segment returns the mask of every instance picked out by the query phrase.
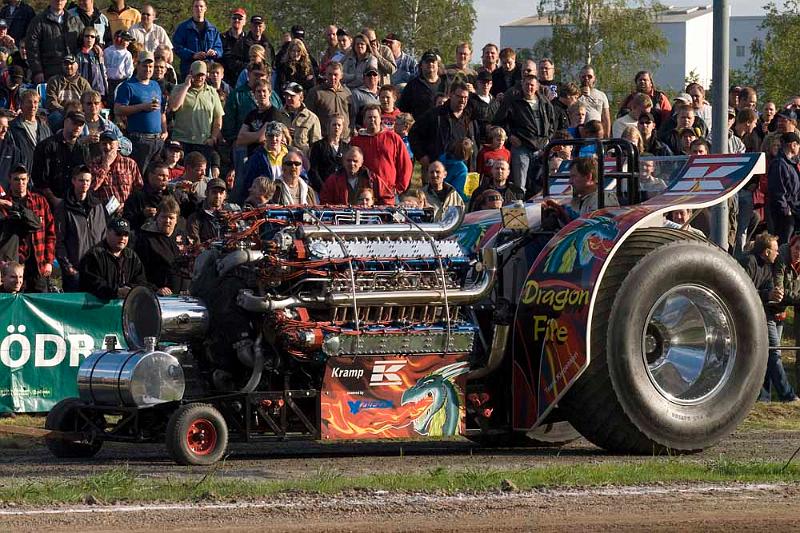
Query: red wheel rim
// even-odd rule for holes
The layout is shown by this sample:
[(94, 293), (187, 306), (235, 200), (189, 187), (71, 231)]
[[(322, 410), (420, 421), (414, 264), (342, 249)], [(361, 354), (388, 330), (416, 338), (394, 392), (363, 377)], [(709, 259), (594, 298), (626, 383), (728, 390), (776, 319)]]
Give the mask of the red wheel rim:
[(201, 418), (193, 421), (190, 425), (186, 434), (186, 441), (189, 449), (196, 455), (207, 455), (211, 453), (215, 450), (217, 442), (217, 431), (213, 423), (206, 419)]

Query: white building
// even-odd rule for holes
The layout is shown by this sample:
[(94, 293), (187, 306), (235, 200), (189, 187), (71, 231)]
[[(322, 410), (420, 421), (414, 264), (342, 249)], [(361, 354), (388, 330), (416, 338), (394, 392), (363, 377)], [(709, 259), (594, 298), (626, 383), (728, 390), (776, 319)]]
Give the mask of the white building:
[(733, 16), (730, 20), (730, 69), (744, 70), (751, 57), (751, 46), (754, 40), (759, 40), (763, 42), (766, 32), (760, 27), (765, 17), (763, 16)]
[[(712, 76), (712, 53), (713, 15), (711, 5), (686, 7), (668, 7), (657, 23), (668, 42), (667, 54), (658, 58), (659, 66), (653, 74), (658, 86), (669, 92), (677, 92), (684, 87), (685, 78), (696, 75), (704, 86), (708, 87)], [(516, 49), (531, 48), (538, 40), (552, 37), (552, 26), (547, 17), (530, 16), (500, 26), (500, 48), (508, 47)], [(750, 44), (754, 38), (760, 38), (763, 32), (758, 28), (764, 17), (731, 17), (730, 27), (731, 43), (731, 68), (743, 68), (750, 55)]]

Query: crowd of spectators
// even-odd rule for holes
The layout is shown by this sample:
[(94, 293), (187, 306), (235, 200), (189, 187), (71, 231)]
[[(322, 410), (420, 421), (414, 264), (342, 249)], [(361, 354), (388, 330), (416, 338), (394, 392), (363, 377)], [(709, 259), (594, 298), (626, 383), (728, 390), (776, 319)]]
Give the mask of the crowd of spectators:
[[(597, 162), (590, 147), (553, 149), (545, 160), (544, 149), (552, 140), (614, 136), (632, 141), (643, 156), (641, 183), (645, 194), (656, 194), (667, 186), (648, 157), (709, 153), (712, 135), (725, 135), (729, 152), (764, 151), (770, 170), (749, 183), (732, 203), (730, 252), (745, 258), (755, 236), (765, 228), (788, 248), (800, 223), (800, 135), (797, 131), (799, 96), (758, 106), (757, 92), (749, 87), (731, 87), (727, 132), (712, 132), (711, 108), (702, 85), (692, 82), (675, 95), (659, 89), (650, 71), (637, 72), (629, 94), (610, 99), (592, 66), (583, 67), (575, 80), (560, 76), (559, 66), (546, 57), (536, 61), (490, 43), (482, 47), (480, 65), (471, 65), (473, 46), (466, 41), (455, 46), (455, 63), (445, 65), (436, 49), (413, 56), (395, 32), (380, 36), (371, 28), (324, 27), (324, 50), (309, 49), (303, 27), (295, 24), (277, 44), (268, 40), (264, 15), (234, 7), (224, 29), (207, 20), (207, 0), (193, 0), (190, 16), (170, 32), (158, 24), (157, 8), (147, 3), (137, 9), (115, 0), (106, 8), (88, 0), (53, 0), (38, 14), (23, 0), (7, 0), (0, 15), (0, 77), (0, 261), (3, 265), (3, 292), (14, 292), (21, 269), (25, 291), (51, 291), (53, 268), (58, 264), (63, 291), (87, 290), (102, 298), (123, 297), (132, 285), (147, 284), (163, 295), (186, 291), (187, 273), (175, 263), (188, 245), (222, 236), (221, 215), (230, 210), (276, 204), (432, 207), (437, 214), (453, 204), (470, 210), (493, 209), (538, 194), (543, 172), (564, 171), (566, 161), (575, 200), (569, 205), (550, 205), (561, 224), (597, 207)], [(418, 164), (420, 182), (411, 179)]]

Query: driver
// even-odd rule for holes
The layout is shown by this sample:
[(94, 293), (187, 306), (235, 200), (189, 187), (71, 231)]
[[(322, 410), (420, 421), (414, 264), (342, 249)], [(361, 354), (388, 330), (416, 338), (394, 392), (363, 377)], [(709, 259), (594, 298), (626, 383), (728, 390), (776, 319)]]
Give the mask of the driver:
[[(568, 205), (563, 206), (552, 200), (546, 200), (543, 204), (543, 209), (555, 211), (561, 223), (565, 224), (570, 221), (586, 215), (598, 209), (598, 165), (595, 157), (580, 157), (575, 160), (570, 167), (570, 173), (569, 182), (572, 188), (573, 198)], [(604, 207), (610, 207), (620, 206), (615, 191), (604, 191)]]

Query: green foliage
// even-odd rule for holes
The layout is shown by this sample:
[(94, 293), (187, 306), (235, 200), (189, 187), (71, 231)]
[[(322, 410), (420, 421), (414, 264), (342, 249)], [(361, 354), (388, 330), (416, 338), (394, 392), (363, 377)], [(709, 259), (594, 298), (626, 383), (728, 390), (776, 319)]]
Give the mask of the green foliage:
[[(366, 26), (374, 28), (379, 37), (389, 32), (397, 33), (403, 41), (406, 50), (418, 53), (429, 48), (439, 49), (445, 61), (453, 61), (457, 44), (463, 41), (468, 41), (475, 28), (476, 14), (472, 0), (378, 0), (371, 2), (340, 0), (333, 2), (326, 0), (309, 0), (298, 2), (242, 0), (234, 4), (223, 2), (208, 2), (208, 18), (224, 32), (229, 26), (229, 13), (233, 6), (245, 8), (249, 15), (262, 13), (267, 23), (267, 32), (273, 44), (279, 47), (281, 35), (296, 24), (303, 26), (306, 32), (306, 41), (312, 53), (323, 50), (325, 46), (323, 29), (332, 23), (345, 28), (353, 35)], [(154, 4), (159, 13), (157, 21), (171, 33), (178, 24), (191, 15), (190, 5), (187, 1), (175, 2), (155, 0)]]
[(658, 66), (657, 57), (667, 51), (667, 40), (655, 23), (663, 8), (660, 4), (640, 0), (630, 4), (623, 0), (539, 0), (539, 16), (546, 16), (553, 26), (553, 37), (534, 44), (534, 51), (541, 57), (546, 55), (553, 58), (560, 69), (562, 79), (574, 79), (583, 64), (593, 64), (602, 90), (615, 95), (625, 95), (632, 89), (634, 74), (641, 69), (652, 70)]
[(767, 33), (763, 42), (756, 41), (751, 48), (752, 58), (748, 65), (750, 77), (762, 97), (780, 104), (792, 95), (800, 93), (800, 79), (797, 75), (800, 64), (800, 56), (796, 53), (800, 46), (800, 33), (797, 28), (800, 23), (800, 3), (796, 0), (785, 0), (781, 6), (771, 1), (765, 6), (766, 16), (761, 26)]

